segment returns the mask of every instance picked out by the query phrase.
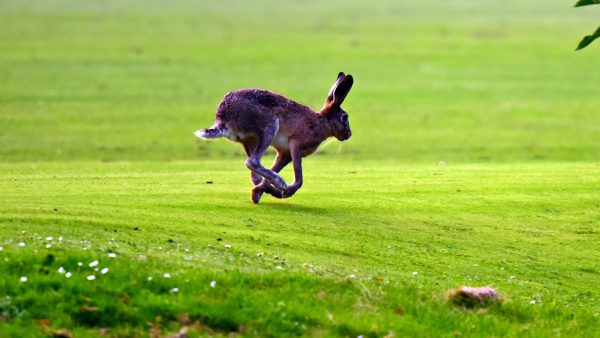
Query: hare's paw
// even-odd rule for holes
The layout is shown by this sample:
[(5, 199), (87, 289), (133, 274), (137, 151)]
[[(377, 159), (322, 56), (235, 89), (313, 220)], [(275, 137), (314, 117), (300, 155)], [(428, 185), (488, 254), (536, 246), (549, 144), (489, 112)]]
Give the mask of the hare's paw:
[(287, 187), (287, 185), (282, 177), (276, 174), (273, 178), (269, 180), (272, 185), (277, 189), (282, 191), (286, 189)]
[(283, 198), (288, 198), (294, 195), (300, 187), (302, 185), (296, 184), (295, 183), (290, 185), (282, 192), (283, 194)]
[(274, 197), (279, 199), (284, 197), (284, 192), (275, 188), (273, 185), (269, 184), (268, 184), (262, 187), (264, 192)]
[(255, 187), (252, 191), (251, 196), (252, 201), (254, 204), (258, 204), (263, 194), (263, 189), (259, 187)]

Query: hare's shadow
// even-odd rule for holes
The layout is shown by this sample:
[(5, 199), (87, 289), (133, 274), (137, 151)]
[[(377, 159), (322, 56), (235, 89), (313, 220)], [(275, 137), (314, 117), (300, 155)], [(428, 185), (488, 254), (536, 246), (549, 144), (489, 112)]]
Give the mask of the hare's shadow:
[(301, 205), (303, 204), (288, 203), (266, 202), (261, 202), (259, 205), (283, 211), (298, 212), (317, 215), (327, 215), (332, 213), (332, 210), (330, 209), (320, 207)]

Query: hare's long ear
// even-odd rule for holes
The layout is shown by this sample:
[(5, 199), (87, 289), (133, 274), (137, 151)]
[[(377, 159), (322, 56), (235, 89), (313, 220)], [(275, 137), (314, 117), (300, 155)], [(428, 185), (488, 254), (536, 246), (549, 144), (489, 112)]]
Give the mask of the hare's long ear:
[(334, 93), (336, 89), (342, 80), (344, 79), (345, 75), (343, 72), (340, 72), (336, 80), (332, 86), (329, 92), (327, 97), (326, 104), (327, 104), (331, 103), (334, 99)]
[(342, 80), (337, 86), (334, 90), (333, 95), (333, 103), (339, 105), (341, 105), (352, 87), (353, 83), (353, 77), (350, 75), (346, 75)]

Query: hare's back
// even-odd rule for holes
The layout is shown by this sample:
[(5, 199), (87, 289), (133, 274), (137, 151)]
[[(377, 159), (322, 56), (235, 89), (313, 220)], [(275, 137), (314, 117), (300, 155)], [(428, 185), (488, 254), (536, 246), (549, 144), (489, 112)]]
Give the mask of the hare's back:
[(276, 120), (280, 122), (290, 117), (288, 115), (305, 114), (309, 108), (274, 92), (258, 89), (241, 89), (227, 93), (217, 109), (216, 118), (223, 123), (229, 128), (242, 131), (254, 131), (260, 129)]

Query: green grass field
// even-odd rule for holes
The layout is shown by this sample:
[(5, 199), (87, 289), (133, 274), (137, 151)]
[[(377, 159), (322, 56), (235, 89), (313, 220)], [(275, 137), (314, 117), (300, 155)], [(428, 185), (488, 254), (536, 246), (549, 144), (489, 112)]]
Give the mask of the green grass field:
[[(600, 100), (599, 45), (574, 53), (578, 40), (598, 24), (598, 8), (573, 9), (571, 1), (456, 1), (302, 2), (84, 1), (29, 2), (0, 0), (0, 337), (60, 336), (168, 336), (186, 329), (189, 336), (448, 337), (459, 336), (600, 337)], [(226, 92), (243, 86), (273, 89), (317, 109), (339, 70), (354, 75), (356, 82), (343, 107), (349, 113), (354, 136), (347, 142), (330, 141), (304, 162), (305, 184), (292, 199), (276, 200), (266, 195), (258, 206), (250, 202), (250, 183), (241, 146), (223, 141), (206, 143), (195, 140), (191, 131), (212, 125), (215, 107)], [(462, 309), (445, 301), (446, 290), (463, 285), (495, 287), (503, 298), (501, 305)]]

